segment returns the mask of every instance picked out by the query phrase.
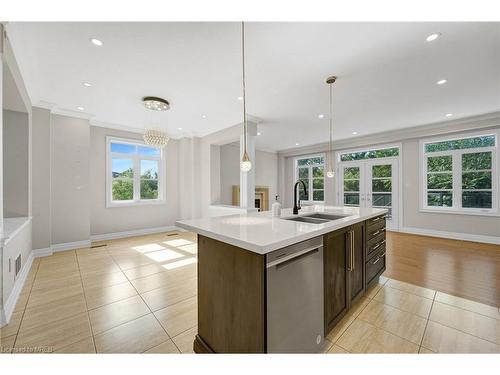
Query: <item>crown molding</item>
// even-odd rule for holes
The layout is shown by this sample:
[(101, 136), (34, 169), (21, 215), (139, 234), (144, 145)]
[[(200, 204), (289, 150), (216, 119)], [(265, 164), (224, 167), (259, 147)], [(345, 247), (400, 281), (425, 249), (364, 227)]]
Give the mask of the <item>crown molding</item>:
[(51, 113), (57, 115), (65, 116), (70, 117), (83, 119), (88, 120), (90, 121), (93, 116), (95, 115), (84, 112), (77, 111), (54, 107), (54, 108), (51, 109)]

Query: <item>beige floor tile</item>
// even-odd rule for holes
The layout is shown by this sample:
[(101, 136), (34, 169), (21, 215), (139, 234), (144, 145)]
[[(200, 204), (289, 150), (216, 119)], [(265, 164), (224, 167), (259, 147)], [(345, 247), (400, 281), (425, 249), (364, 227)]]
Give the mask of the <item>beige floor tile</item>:
[(336, 344), (351, 353), (418, 353), (419, 346), (383, 330), (357, 318), (349, 327)]
[(145, 352), (147, 354), (179, 354), (180, 352), (175, 345), (172, 340), (168, 340), (161, 344), (154, 347), (150, 349)]
[(333, 345), (333, 343), (329, 340), (326, 338), (324, 338), (324, 339), (323, 345), (319, 353), (328, 353), (328, 352), (331, 348)]
[(500, 345), (500, 320), (499, 320), (453, 306), (438, 302), (434, 302), (430, 316), (430, 320), (475, 336), (495, 343)]
[(91, 336), (90, 323), (86, 312), (78, 315), (44, 325), (28, 330), (21, 332), (18, 336), (16, 343), (16, 347), (45, 347), (55, 351)]
[(152, 314), (150, 314), (121, 325), (110, 330), (95, 336), (95, 340), (96, 348), (98, 353), (141, 353), (170, 339), (161, 326)]
[(493, 343), (448, 327), (432, 321), (429, 321), (427, 326), (422, 344), (422, 346), (437, 353), (500, 353), (500, 346)]
[(437, 354), (431, 350), (428, 349), (422, 346), (419, 350), (419, 354)]
[(45, 263), (41, 262), (38, 268), (37, 276), (43, 275), (47, 273), (55, 273), (71, 271), (78, 271), (78, 264), (75, 257), (68, 257), (64, 258), (60, 258), (65, 261), (59, 262), (55, 262)]
[(47, 265), (55, 265), (74, 264), (76, 261), (76, 256), (74, 252), (70, 252), (66, 254), (63, 254), (66, 252), (61, 252), (53, 255), (39, 258), (39, 264), (43, 267)]
[(15, 312), (23, 311), (25, 308), (27, 304), (31, 290), (25, 290), (19, 295), (14, 311)]
[(195, 337), (197, 333), (197, 327), (194, 327), (172, 338), (173, 341), (177, 347), (183, 354), (190, 353), (194, 353), (193, 345)]
[(377, 301), (397, 308), (401, 310), (406, 311), (424, 318), (427, 319), (431, 310), (432, 300), (430, 299), (413, 294), (397, 289), (384, 286), (381, 289), (374, 298)]
[(33, 284), (32, 288), (32, 292), (42, 290), (49, 290), (67, 287), (72, 286), (81, 285), (81, 278), (79, 274), (74, 276), (66, 278), (61, 278), (51, 279), (49, 278), (40, 280), (36, 280)]
[(17, 312), (13, 312), (8, 325), (4, 326), (5, 327), (0, 328), (0, 337), (6, 337), (17, 334), (20, 326), (23, 315), (23, 311), (19, 311)]
[(339, 346), (334, 344), (329, 350), (327, 353), (330, 354), (349, 354), (349, 352), (341, 347)]
[(378, 293), (382, 287), (382, 285), (377, 283), (372, 286), (366, 291), (365, 296), (370, 299), (374, 298)]
[(104, 263), (96, 265), (90, 265), (82, 268), (81, 266), (80, 271), (80, 272), (82, 276), (89, 276), (99, 275), (107, 273), (113, 273), (120, 272), (121, 270), (115, 262), (106, 262), (108, 263)]
[(1, 335), (0, 338), (0, 354), (11, 353), (13, 347), (16, 339), (16, 335), (8, 336), (8, 337)]
[(136, 288), (139, 293), (144, 293), (156, 289), (164, 287), (174, 287), (183, 283), (187, 280), (196, 277), (196, 273), (192, 271), (191, 266), (185, 270), (183, 269), (177, 269), (154, 274), (141, 278), (136, 279), (131, 281), (132, 285)]
[(98, 286), (105, 287), (111, 286), (123, 283), (128, 281), (128, 280), (121, 270), (118, 272), (95, 274), (82, 274), (81, 276), (84, 288), (85, 289), (93, 288)]
[(88, 309), (92, 309), (124, 299), (137, 295), (136, 291), (133, 287), (129, 282), (123, 283), (107, 287), (101, 287), (85, 288), (85, 296), (87, 303)]
[(439, 302), (454, 306), (477, 313), (499, 320), (500, 320), (500, 311), (498, 307), (486, 305), (481, 303), (454, 296), (441, 292), (437, 292), (435, 300)]
[(426, 324), (426, 319), (417, 316), (400, 310), (391, 306), (372, 300), (359, 316), (358, 319), (361, 319), (379, 328), (401, 337), (418, 345), (420, 345), (424, 332)]
[(86, 312), (86, 304), (83, 292), (74, 296), (69, 297), (50, 302), (50, 303), (39, 305), (26, 309), (21, 326), (21, 331), (27, 330), (49, 323), (76, 315), (80, 313)]
[(173, 287), (166, 287), (157, 289), (141, 294), (144, 299), (152, 311), (156, 311), (179, 302), (188, 298), (195, 296), (197, 292), (197, 282), (196, 278), (192, 278), (181, 284)]
[(93, 339), (94, 338), (90, 337), (85, 338), (85, 339), (55, 351), (55, 353), (76, 354), (91, 354), (96, 353)]
[(332, 343), (336, 343), (337, 341), (346, 330), (349, 326), (354, 320), (363, 310), (367, 306), (370, 301), (371, 300), (367, 297), (364, 296), (358, 300), (351, 308), (348, 312), (335, 326), (328, 334), (326, 338), (332, 342)]
[(152, 259), (148, 258), (142, 255), (140, 256), (117, 257), (113, 257), (115, 261), (118, 265), (122, 271), (146, 265), (155, 263)]
[(180, 302), (157, 311), (154, 313), (171, 338), (197, 325), (197, 298), (196, 296)]
[(61, 279), (65, 279), (79, 276), (80, 273), (78, 269), (72, 269), (60, 268), (56, 270), (46, 270), (41, 272), (37, 272), (36, 279), (35, 277), (35, 282), (50, 279), (50, 280)]
[(148, 276), (159, 273), (163, 272), (166, 270), (164, 268), (157, 264), (147, 264), (149, 265), (142, 266), (124, 271), (124, 272), (128, 279), (132, 280), (145, 277)]
[(136, 295), (136, 296), (129, 298), (100, 307), (94, 310), (89, 310), (89, 315), (93, 329), (94, 335), (105, 331), (132, 320), (134, 320), (151, 312), (140, 296)]
[(418, 295), (426, 298), (433, 299), (436, 292), (433, 290), (421, 287), (392, 279), (389, 279), (385, 285), (390, 287), (410, 293)]
[(26, 309), (32, 308), (36, 306), (47, 304), (66, 299), (83, 293), (83, 288), (80, 281), (80, 283), (76, 283), (56, 288), (48, 288), (32, 291), (27, 304)]

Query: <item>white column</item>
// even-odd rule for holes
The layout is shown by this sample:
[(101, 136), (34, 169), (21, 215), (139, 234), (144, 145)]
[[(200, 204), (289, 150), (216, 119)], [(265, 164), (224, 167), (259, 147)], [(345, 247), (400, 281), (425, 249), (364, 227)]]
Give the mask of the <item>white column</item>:
[[(248, 122), (247, 151), (247, 153), (253, 166), (249, 172), (242, 172), (240, 169), (240, 207), (249, 208), (255, 208), (255, 170), (256, 166), (255, 157), (255, 137), (257, 134), (257, 125), (252, 122)], [(244, 151), (244, 138), (242, 133), (240, 140), (240, 161)]]

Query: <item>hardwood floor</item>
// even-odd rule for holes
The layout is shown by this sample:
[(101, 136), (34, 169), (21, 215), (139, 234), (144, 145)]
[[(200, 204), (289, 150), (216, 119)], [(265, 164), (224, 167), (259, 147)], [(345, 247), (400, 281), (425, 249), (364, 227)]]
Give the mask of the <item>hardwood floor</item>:
[(495, 306), (500, 306), (500, 246), (496, 245), (446, 239), (393, 232), (387, 232), (387, 269), (384, 276), (476, 301)]

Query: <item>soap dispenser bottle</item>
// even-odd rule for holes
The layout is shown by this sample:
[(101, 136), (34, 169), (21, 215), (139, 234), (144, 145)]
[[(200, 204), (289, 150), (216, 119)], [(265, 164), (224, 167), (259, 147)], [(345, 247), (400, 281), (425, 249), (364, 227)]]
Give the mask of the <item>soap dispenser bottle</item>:
[(281, 205), (279, 202), (279, 195), (276, 195), (275, 197), (275, 201), (272, 205), (272, 216), (275, 217), (280, 217), (281, 213)]

